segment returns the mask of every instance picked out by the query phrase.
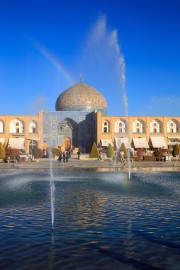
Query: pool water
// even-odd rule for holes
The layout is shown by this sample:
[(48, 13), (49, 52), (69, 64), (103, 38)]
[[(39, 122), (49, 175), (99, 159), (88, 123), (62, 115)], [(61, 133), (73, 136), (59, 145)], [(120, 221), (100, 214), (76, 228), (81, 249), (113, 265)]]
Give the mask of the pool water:
[(50, 182), (50, 170), (1, 171), (0, 184), (0, 269), (59, 269), (132, 269), (179, 269), (180, 261), (179, 257), (180, 237), (180, 172), (174, 172), (132, 173), (130, 181), (127, 174), (119, 171), (107, 172), (92, 170), (77, 170), (59, 169), (53, 171), (53, 178), (55, 185), (55, 217), (54, 222), (55, 230), (52, 235), (51, 228)]

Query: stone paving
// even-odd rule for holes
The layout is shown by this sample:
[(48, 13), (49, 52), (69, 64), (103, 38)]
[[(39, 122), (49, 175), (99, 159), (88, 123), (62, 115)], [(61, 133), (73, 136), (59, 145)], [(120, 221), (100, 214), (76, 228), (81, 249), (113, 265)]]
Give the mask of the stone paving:
[[(108, 159), (104, 160), (91, 159), (87, 158), (78, 160), (76, 156), (72, 158), (68, 160), (70, 161), (63, 163), (58, 161), (54, 159), (50, 160), (51, 159), (39, 159), (32, 161), (26, 162), (12, 163), (6, 164), (8, 163), (0, 163), (0, 169), (9, 169), (13, 168), (13, 169), (17, 168), (22, 169), (31, 169), (46, 168), (50, 168), (50, 163), (53, 169), (54, 168), (60, 168), (58, 169), (65, 168), (96, 168), (102, 170), (120, 170), (129, 171), (129, 163), (128, 165), (127, 161), (125, 165), (119, 162), (117, 163)], [(170, 162), (171, 161), (163, 162), (145, 162), (141, 161), (139, 162), (135, 161), (137, 162), (131, 162), (130, 165), (131, 171), (180, 171), (180, 161), (176, 161)]]

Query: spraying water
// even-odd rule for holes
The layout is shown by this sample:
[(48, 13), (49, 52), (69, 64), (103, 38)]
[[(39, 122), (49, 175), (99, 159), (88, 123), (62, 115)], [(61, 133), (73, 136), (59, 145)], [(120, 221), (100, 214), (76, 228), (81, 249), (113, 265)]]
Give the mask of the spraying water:
[[(130, 150), (130, 139), (128, 117), (128, 105), (126, 87), (125, 65), (125, 61), (118, 42), (118, 36), (116, 30), (108, 30), (105, 16), (101, 16), (90, 32), (87, 39), (86, 44), (82, 47), (84, 48), (83, 53), (82, 66), (81, 70), (83, 70), (84, 76), (88, 82), (88, 76), (90, 76), (89, 80), (91, 81), (91, 78), (94, 78), (95, 84), (99, 89), (107, 89), (106, 93), (109, 93), (109, 97), (107, 96), (109, 107), (117, 107), (118, 115), (122, 106), (124, 107), (124, 111), (126, 118), (126, 129), (128, 136), (128, 162), (129, 180), (131, 175)], [(94, 74), (98, 75), (95, 79)], [(112, 95), (116, 97), (112, 99)]]
[(54, 221), (55, 205), (55, 190), (54, 177), (52, 165), (52, 149), (51, 147), (50, 156), (50, 190), (51, 206), (51, 210), (52, 226), (52, 233), (54, 230)]
[(54, 232), (54, 223), (55, 205), (55, 188), (54, 177), (52, 163), (52, 139), (51, 128), (51, 124), (47, 126), (46, 123), (51, 123), (50, 120), (50, 114), (51, 113), (47, 112), (43, 114), (45, 115), (43, 116), (46, 118), (42, 120), (44, 120), (44, 132), (46, 141), (48, 144), (49, 148), (49, 152), (50, 170), (50, 194), (51, 210), (52, 228), (52, 232)]
[(125, 113), (127, 125), (128, 142), (128, 153), (127, 151), (128, 155), (128, 177), (130, 180), (131, 174), (131, 167), (130, 154), (131, 156), (130, 149), (130, 137), (129, 126), (128, 109), (128, 103), (126, 90), (125, 79), (125, 67), (124, 58), (120, 58), (120, 63), (121, 77), (121, 81), (120, 79), (122, 86), (123, 102), (124, 103)]

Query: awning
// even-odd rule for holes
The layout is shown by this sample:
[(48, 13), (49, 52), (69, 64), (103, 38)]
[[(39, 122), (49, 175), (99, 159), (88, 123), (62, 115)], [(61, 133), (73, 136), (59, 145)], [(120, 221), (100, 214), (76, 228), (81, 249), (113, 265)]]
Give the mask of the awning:
[(0, 141), (3, 145), (5, 141), (5, 138), (0, 138)]
[(107, 146), (107, 148), (110, 143), (113, 147), (113, 144), (112, 139), (101, 139), (100, 142), (101, 146)]
[(147, 142), (146, 138), (133, 138), (134, 147), (137, 148), (149, 148), (149, 146)]
[(22, 149), (24, 149), (24, 138), (9, 138), (9, 142), (8, 143), (11, 148)]
[(180, 137), (168, 137), (168, 145), (173, 145), (180, 144)]
[(129, 139), (127, 138), (115, 138), (115, 140), (116, 148), (119, 149), (120, 148), (122, 143), (124, 143), (125, 147), (128, 148), (129, 148)]
[(152, 144), (153, 148), (163, 148), (167, 149), (167, 147), (164, 137), (160, 136), (162, 137), (155, 136), (157, 137), (150, 137), (151, 139)]

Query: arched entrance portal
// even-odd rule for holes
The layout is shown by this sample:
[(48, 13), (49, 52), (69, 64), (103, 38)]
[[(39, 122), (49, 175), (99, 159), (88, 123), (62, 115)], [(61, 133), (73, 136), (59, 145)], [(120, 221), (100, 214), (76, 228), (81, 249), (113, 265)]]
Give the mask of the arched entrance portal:
[(38, 147), (38, 144), (36, 140), (31, 140), (29, 146), (29, 153), (33, 155), (34, 154), (34, 150), (35, 152)]
[(59, 146), (63, 146), (66, 149), (70, 149), (72, 146), (75, 147), (78, 145), (78, 127), (77, 123), (73, 120), (69, 118), (66, 118), (58, 124), (58, 144)]
[(69, 138), (65, 138), (64, 145), (66, 150), (71, 149), (71, 139)]

